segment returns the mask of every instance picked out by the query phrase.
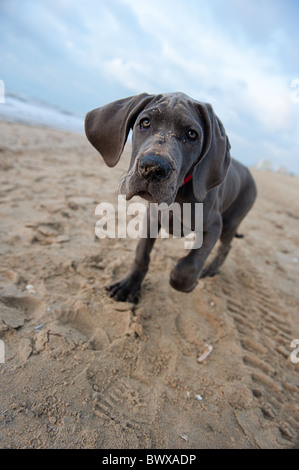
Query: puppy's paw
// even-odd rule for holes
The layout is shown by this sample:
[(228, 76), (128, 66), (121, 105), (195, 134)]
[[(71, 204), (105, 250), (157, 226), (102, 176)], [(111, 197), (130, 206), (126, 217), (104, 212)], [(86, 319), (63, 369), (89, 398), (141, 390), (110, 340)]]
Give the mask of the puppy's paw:
[(202, 270), (201, 275), (200, 273), (200, 278), (213, 277), (219, 274), (219, 266), (217, 263), (213, 263), (212, 261), (212, 263)]
[(110, 297), (117, 301), (137, 303), (139, 299), (140, 284), (136, 282), (134, 283), (130, 277), (126, 277), (125, 279), (109, 286), (104, 287), (108, 293)]
[(207, 268), (203, 270), (200, 276), (200, 278), (213, 277), (217, 275), (218, 273), (219, 275), (218, 269), (217, 271), (211, 270)]
[(197, 285), (198, 275), (196, 271), (191, 269), (187, 271), (181, 268), (179, 264), (172, 270), (169, 281), (171, 286), (175, 289), (179, 291), (188, 293), (192, 291)]

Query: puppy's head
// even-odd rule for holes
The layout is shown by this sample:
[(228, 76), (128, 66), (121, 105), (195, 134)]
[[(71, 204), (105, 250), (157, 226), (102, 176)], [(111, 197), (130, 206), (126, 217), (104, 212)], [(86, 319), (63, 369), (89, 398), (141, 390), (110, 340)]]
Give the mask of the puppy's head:
[(222, 124), (214, 113), (211, 105), (196, 101), (181, 93), (173, 93), (162, 95), (154, 95), (142, 94), (113, 102), (88, 113), (85, 120), (85, 129), (87, 137), (91, 143), (99, 152), (108, 166), (112, 167), (116, 165), (120, 158), (130, 130), (133, 129), (132, 140), (132, 155), (129, 169), (121, 187), (121, 192), (126, 195), (127, 199), (131, 199), (134, 195), (138, 195), (152, 202), (171, 204), (175, 200), (177, 193), (187, 174), (193, 174), (193, 192), (198, 201), (203, 201), (208, 191), (221, 183), (225, 177), (230, 163), (229, 143)]

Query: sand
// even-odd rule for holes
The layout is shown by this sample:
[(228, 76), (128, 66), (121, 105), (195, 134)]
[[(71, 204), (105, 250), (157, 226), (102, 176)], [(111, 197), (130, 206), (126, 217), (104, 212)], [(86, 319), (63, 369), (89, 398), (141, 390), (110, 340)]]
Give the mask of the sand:
[[(5, 348), (5, 362), (0, 365), (0, 448), (84, 448), (115, 449), (292, 448), (298, 446), (299, 415), (298, 402), (299, 364), (291, 361), (291, 340), (299, 338), (298, 299), (299, 249), (298, 244), (298, 177), (252, 170), (258, 186), (258, 200), (240, 229), (246, 238), (234, 240), (230, 255), (218, 276), (200, 281), (192, 294), (176, 292), (168, 283), (170, 271), (179, 257), (185, 254), (182, 240), (157, 240), (138, 304), (118, 303), (107, 296), (104, 286), (121, 278), (129, 270), (137, 240), (123, 239), (99, 239), (95, 237), (95, 208), (102, 200), (116, 204), (120, 177), (127, 168), (130, 149), (128, 144), (118, 167), (107, 168), (83, 135), (2, 122), (0, 126), (0, 155), (1, 173), (0, 206), (1, 211), (0, 338)], [(214, 349), (202, 363), (196, 360), (207, 350), (207, 344)]]

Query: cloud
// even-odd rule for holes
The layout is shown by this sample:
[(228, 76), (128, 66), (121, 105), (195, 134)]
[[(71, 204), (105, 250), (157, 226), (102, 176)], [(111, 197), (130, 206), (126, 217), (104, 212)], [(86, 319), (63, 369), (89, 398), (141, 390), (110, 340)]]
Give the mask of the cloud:
[[(236, 147), (247, 161), (253, 162), (259, 156), (270, 155), (276, 163), (288, 161), (295, 167), (298, 121), (298, 111), (291, 99), (291, 84), (292, 76), (290, 70), (284, 67), (285, 48), (293, 49), (294, 45), (287, 33), (289, 24), (283, 21), (287, 4), (275, 1), (272, 3), (273, 9), (269, 8), (269, 2), (241, 2), (229, 0), (217, 15), (213, 15), (206, 3), (198, 1), (174, 2), (153, 2), (140, 5), (133, 0), (121, 0), (132, 9), (141, 27), (159, 43), (160, 52), (156, 58), (151, 58), (152, 71), (159, 70), (159, 87), (168, 91), (179, 89), (202, 101), (210, 101), (233, 135), (244, 135), (248, 138), (232, 140)], [(123, 69), (126, 73), (126, 82), (130, 82), (130, 73), (134, 74), (135, 83), (138, 75), (138, 67), (131, 65), (128, 69), (123, 61)], [(143, 83), (148, 83), (150, 91), (157, 91), (153, 73), (142, 78)], [(140, 72), (149, 69), (148, 60)], [(216, 1), (212, 4), (224, 5)], [(123, 75), (120, 69), (119, 78)]]
[(299, 169), (299, 163), (296, 163), (298, 138), (299, 105), (292, 101), (291, 81), (299, 77), (297, 65), (298, 35), (296, 22), (299, 6), (289, 0), (212, 0), (208, 3), (204, 0), (152, 0), (148, 2), (133, 0), (45, 0), (41, 2), (35, 0), (0, 2), (0, 31), (3, 79), (16, 91), (25, 92), (84, 113), (91, 108), (119, 98), (146, 91), (152, 93), (182, 91), (199, 100), (211, 102), (229, 133), (234, 148), (245, 162), (254, 163), (260, 153), (265, 153), (277, 161), (284, 160), (289, 151), (292, 166)]

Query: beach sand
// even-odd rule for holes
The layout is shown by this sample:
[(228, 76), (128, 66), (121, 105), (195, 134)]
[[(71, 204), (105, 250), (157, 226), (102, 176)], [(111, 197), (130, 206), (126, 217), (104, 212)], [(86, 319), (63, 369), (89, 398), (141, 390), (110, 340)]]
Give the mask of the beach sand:
[[(0, 164), (1, 168), (0, 205), (1, 212), (0, 337), (5, 353), (5, 362), (0, 365), (0, 448), (86, 448), (119, 449), (288, 448), (298, 447), (299, 414), (298, 402), (299, 364), (291, 361), (291, 341), (299, 337), (298, 299), (299, 248), (298, 244), (299, 204), (299, 177), (252, 170), (258, 189), (257, 202), (239, 229), (245, 238), (234, 240), (232, 249), (218, 276), (199, 281), (195, 290), (188, 294), (177, 292), (168, 283), (171, 268), (185, 252), (182, 240), (158, 239), (153, 250), (151, 264), (137, 305), (116, 302), (108, 297), (104, 287), (126, 275), (132, 261), (137, 241), (129, 239), (99, 239), (95, 237), (96, 205), (105, 201), (116, 205), (120, 179), (127, 167), (130, 151), (129, 144), (116, 168), (108, 168), (83, 135), (10, 123), (0, 122)], [(214, 349), (203, 362), (197, 360), (209, 347)]]

